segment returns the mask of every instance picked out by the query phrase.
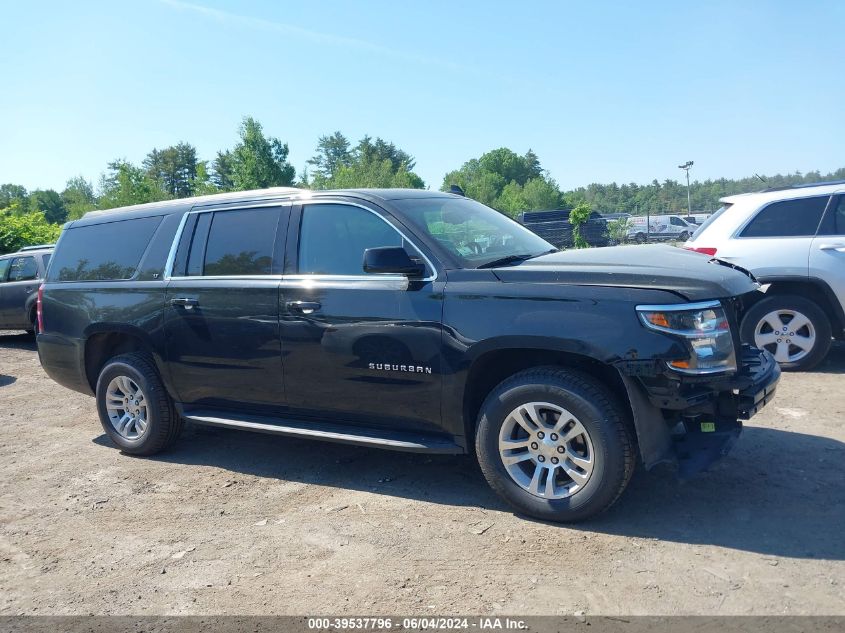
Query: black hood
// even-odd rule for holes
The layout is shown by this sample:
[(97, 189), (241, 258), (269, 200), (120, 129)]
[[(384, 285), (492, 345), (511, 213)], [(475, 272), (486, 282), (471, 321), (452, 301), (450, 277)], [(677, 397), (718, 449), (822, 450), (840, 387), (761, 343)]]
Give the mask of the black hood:
[(691, 301), (715, 299), (744, 294), (759, 288), (753, 277), (745, 271), (726, 265), (701, 254), (667, 245), (634, 245), (561, 251), (545, 255), (514, 265), (494, 269), (495, 274), (502, 282), (545, 283), (655, 289), (674, 291)]

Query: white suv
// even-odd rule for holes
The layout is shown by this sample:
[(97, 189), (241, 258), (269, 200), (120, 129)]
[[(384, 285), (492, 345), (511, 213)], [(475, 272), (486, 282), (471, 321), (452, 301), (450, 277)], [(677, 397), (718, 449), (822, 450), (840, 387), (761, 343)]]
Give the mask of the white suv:
[(707, 220), (684, 245), (688, 249), (704, 253), (751, 271), (763, 286), (765, 297), (746, 309), (741, 328), (741, 335), (744, 340), (771, 351), (784, 369), (809, 369), (823, 359), (830, 347), (832, 337), (842, 339), (845, 329), (845, 181), (792, 187), (726, 197), (721, 200), (724, 206)]

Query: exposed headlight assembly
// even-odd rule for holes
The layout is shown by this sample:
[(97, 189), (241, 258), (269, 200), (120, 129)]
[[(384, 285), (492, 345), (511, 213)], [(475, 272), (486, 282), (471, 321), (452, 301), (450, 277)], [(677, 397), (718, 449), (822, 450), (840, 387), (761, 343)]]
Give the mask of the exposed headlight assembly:
[(642, 322), (647, 328), (673, 335), (681, 339), (687, 344), (690, 354), (688, 359), (668, 361), (670, 369), (687, 374), (709, 374), (736, 370), (736, 356), (729, 324), (722, 306), (717, 300), (712, 302), (663, 305), (640, 305), (636, 309)]

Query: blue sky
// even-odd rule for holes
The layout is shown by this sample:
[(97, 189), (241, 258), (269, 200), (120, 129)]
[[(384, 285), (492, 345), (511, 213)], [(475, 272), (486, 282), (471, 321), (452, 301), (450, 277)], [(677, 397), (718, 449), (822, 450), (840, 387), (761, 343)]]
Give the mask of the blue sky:
[(564, 189), (595, 182), (643, 182), (682, 177), (677, 164), (693, 159), (695, 179), (817, 169), (827, 171), (845, 166), (845, 3), (841, 2), (420, 2), (332, 2), (128, 0), (80, 2), (4, 2), (0, 8), (5, 26), (0, 44), (0, 181), (60, 190), (69, 177), (80, 174), (96, 182), (107, 162), (120, 156), (139, 163), (150, 149), (188, 140), (206, 160), (235, 143), (238, 121), (248, 113), (262, 122), (266, 132), (290, 143), (290, 159), (299, 172), (313, 153), (318, 136), (340, 129), (354, 141), (366, 134), (391, 140), (417, 158), (417, 171), (432, 188), (439, 188), (445, 172), (490, 149), (507, 146), (521, 153), (531, 148)]

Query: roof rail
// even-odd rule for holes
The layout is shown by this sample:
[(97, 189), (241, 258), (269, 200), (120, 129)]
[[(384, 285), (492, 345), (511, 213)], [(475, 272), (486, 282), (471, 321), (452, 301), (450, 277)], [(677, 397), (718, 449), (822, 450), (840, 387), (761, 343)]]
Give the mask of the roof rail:
[(777, 187), (772, 187), (761, 190), (761, 192), (772, 192), (796, 189), (815, 187), (821, 186), (840, 185), (840, 184), (845, 185), (845, 180), (837, 180), (833, 181), (826, 181), (810, 183), (802, 183)]
[(17, 251), (20, 252), (38, 250), (54, 248), (56, 244), (43, 244), (39, 245), (33, 245), (22, 247)]

